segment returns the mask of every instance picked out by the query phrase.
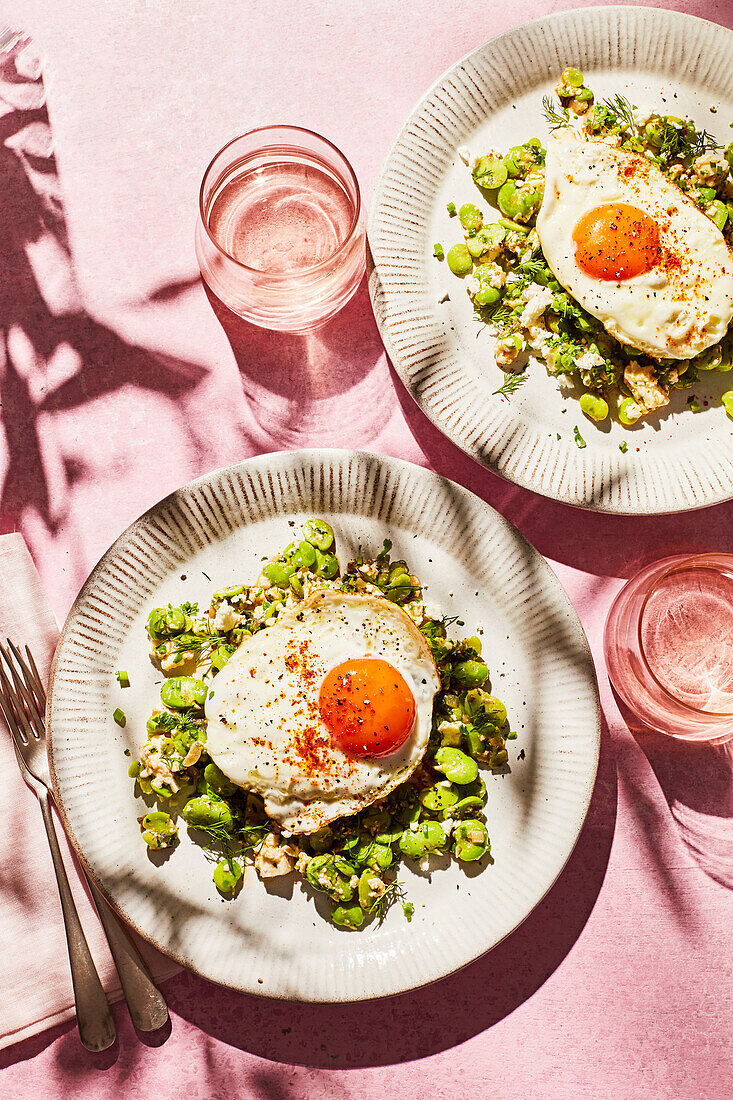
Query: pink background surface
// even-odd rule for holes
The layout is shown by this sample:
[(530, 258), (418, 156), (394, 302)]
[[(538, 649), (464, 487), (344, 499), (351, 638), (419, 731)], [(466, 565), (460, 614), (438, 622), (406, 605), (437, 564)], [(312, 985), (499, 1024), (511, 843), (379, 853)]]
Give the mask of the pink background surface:
[[(733, 1063), (733, 877), (731, 755), (721, 750), (690, 748), (633, 732), (607, 685), (601, 653), (602, 624), (611, 598), (640, 562), (687, 549), (733, 550), (733, 504), (683, 516), (635, 519), (581, 513), (505, 484), (446, 443), (407, 397), (384, 355), (364, 286), (342, 317), (313, 337), (279, 337), (240, 325), (226, 337), (198, 283), (192, 239), (197, 187), (209, 156), (235, 132), (282, 120), (324, 133), (343, 149), (356, 169), (367, 205), (380, 163), (404, 118), (429, 84), (467, 50), (518, 21), (575, 5), (528, 0), (521, 12), (483, 0), (297, 4), (115, 0), (103, 6), (5, 0), (4, 19), (31, 32), (42, 55), (58, 175), (40, 172), (47, 148), (33, 151), (38, 187), (60, 188), (67, 229), (41, 230), (28, 212), (34, 205), (4, 161), (0, 247), (11, 259), (0, 281), (0, 315), (7, 351), (2, 371), (1, 529), (23, 532), (60, 619), (100, 554), (137, 515), (179, 484), (208, 470), (259, 452), (313, 445), (359, 447), (413, 460), (463, 483), (505, 515), (549, 558), (581, 616), (597, 661), (605, 720), (600, 771), (588, 819), (570, 863), (544, 902), (503, 945), (464, 971), (416, 993), (366, 1005), (303, 1007), (228, 993), (184, 972), (164, 985), (173, 1023), (161, 1037), (135, 1037), (123, 1005), (115, 1007), (119, 1042), (102, 1056), (85, 1053), (71, 1024), (28, 1041), (1, 1055), (0, 1096), (97, 1097), (323, 1097), (499, 1095), (503, 1098), (729, 1097)], [(730, 2), (665, 4), (733, 26)], [(36, 280), (18, 275), (23, 254)]]

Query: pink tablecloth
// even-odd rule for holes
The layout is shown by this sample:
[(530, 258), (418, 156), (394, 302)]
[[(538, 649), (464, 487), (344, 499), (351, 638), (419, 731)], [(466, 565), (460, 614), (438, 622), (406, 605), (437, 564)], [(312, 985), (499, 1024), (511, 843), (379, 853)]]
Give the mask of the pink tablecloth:
[[(3, 156), (0, 302), (7, 353), (2, 382), (2, 529), (23, 532), (60, 618), (99, 555), (132, 519), (166, 492), (206, 470), (265, 450), (322, 444), (362, 447), (424, 463), (463, 483), (505, 514), (549, 558), (580, 612), (598, 663), (605, 720), (600, 774), (585, 828), (570, 863), (542, 905), (502, 946), (463, 972), (419, 992), (365, 1006), (301, 1007), (227, 993), (185, 973), (166, 983), (173, 1028), (147, 1045), (135, 1037), (123, 1008), (117, 1007), (119, 1043), (103, 1056), (88, 1056), (69, 1025), (4, 1052), (0, 1096), (85, 1097), (404, 1097), (475, 1095), (514, 1098), (721, 1098), (729, 1095), (733, 1068), (731, 981), (733, 910), (731, 756), (719, 750), (692, 750), (632, 734), (605, 681), (600, 644), (603, 619), (611, 597), (639, 561), (685, 548), (733, 549), (733, 505), (684, 516), (632, 519), (587, 514), (545, 501), (480, 470), (440, 437), (408, 399), (385, 359), (364, 287), (340, 320), (307, 341), (240, 329), (231, 347), (198, 285), (192, 241), (196, 188), (209, 155), (236, 131), (281, 119), (325, 133), (344, 149), (356, 168), (367, 201), (387, 146), (424, 88), (460, 55), (509, 25), (568, 5), (528, 0), (521, 9), (484, 0), (264, 3), (111, 0), (103, 5), (5, 0), (4, 17), (32, 32), (44, 58), (58, 178), (46, 148), (43, 112), (28, 117), (23, 157)], [(728, 0), (681, 0), (669, 5), (733, 26)], [(40, 215), (39, 193), (49, 209), (64, 210), (64, 219)]]

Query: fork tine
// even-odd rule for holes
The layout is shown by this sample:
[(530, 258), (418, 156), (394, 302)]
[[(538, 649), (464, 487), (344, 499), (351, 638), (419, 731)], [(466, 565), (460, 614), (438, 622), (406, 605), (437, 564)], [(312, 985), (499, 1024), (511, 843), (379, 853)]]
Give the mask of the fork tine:
[[(15, 686), (15, 691), (11, 688), (6, 676), (3, 686), (10, 690), (14, 708), (29, 739), (40, 740), (40, 735), (33, 727), (33, 722), (28, 720), (27, 707), (32, 720), (37, 714), (37, 709), (33, 698), (30, 694), (20, 678), (6, 650), (0, 644), (0, 653), (8, 666)], [(22, 706), (25, 701), (26, 707)]]
[(27, 735), (21, 727), (18, 721), (13, 703), (13, 692), (2, 666), (0, 664), (0, 682), (1, 686), (0, 695), (0, 707), (4, 716), (13, 738), (16, 743), (20, 741), (22, 747), (28, 744), (28, 740)]
[(32, 673), (32, 677), (34, 681), (36, 690), (36, 694), (42, 709), (45, 711), (46, 705), (46, 694), (44, 686), (31, 651), (27, 644), (25, 648)]
[(45, 712), (45, 697), (38, 707), (39, 700), (36, 698), (37, 694), (31, 671), (27, 665), (18, 649), (9, 638), (6, 640), (8, 646), (11, 650), (23, 674), (24, 682), (26, 689), (31, 692), (33, 699), (33, 705), (36, 717), (40, 722), (43, 727), (43, 719), (40, 712)]

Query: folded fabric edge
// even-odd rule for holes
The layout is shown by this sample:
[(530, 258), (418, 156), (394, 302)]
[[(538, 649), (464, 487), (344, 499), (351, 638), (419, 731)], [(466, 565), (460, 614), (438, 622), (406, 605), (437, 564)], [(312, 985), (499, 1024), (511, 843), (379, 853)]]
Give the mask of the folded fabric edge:
[[(66, 1006), (47, 1017), (33, 1021), (5, 1035), (0, 1035), (0, 1051), (3, 1051), (27, 1039), (32, 1038), (63, 1023), (73, 1020), (75, 1016), (75, 1007), (73, 1001)], [(182, 967), (170, 960), (154, 976), (156, 984), (162, 983), (181, 971)], [(105, 990), (110, 1003), (114, 1004), (123, 1000), (121, 986), (117, 985)]]

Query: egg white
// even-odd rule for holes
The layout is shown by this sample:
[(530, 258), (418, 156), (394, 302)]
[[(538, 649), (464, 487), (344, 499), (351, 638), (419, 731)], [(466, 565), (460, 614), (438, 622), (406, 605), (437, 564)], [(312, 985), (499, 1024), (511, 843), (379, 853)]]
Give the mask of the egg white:
[[(561, 129), (548, 138), (545, 168), (545, 191), (537, 222), (537, 231), (546, 261), (562, 286), (618, 340), (656, 358), (689, 359), (722, 339), (733, 316), (733, 258), (722, 233), (693, 202), (646, 157), (599, 142), (581, 140), (571, 129)], [(583, 216), (600, 205), (626, 201), (647, 213), (659, 226), (662, 257), (650, 272), (619, 282), (593, 279), (576, 264), (573, 230)]]
[[(214, 681), (213, 696), (206, 702), (207, 750), (214, 761), (233, 782), (262, 796), (266, 813), (289, 833), (310, 833), (336, 819), (353, 814), (383, 797), (412, 774), (426, 751), (432, 723), (433, 699), (441, 684), (427, 641), (405, 611), (385, 599), (326, 590), (318, 592), (279, 617), (275, 625), (245, 640)], [(347, 659), (378, 656), (393, 665), (405, 679), (415, 698), (415, 722), (407, 742), (392, 755), (378, 759), (354, 759), (332, 746), (329, 732), (319, 716), (318, 701), (321, 684), (329, 670)]]

